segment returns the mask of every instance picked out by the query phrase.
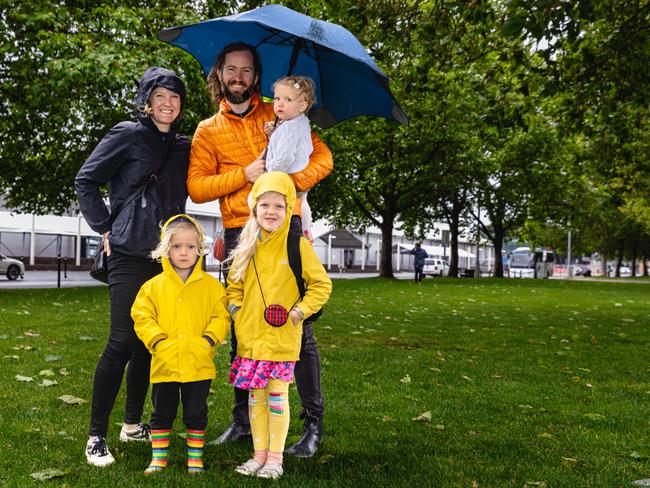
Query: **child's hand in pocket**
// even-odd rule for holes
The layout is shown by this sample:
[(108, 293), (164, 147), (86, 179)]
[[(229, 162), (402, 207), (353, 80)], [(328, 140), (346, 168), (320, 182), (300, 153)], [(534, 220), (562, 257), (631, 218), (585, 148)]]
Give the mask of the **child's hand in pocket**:
[(294, 308), (294, 309), (291, 310), (290, 315), (289, 313), (291, 319), (294, 326), (298, 325), (302, 320), (303, 319), (302, 315), (299, 311)]

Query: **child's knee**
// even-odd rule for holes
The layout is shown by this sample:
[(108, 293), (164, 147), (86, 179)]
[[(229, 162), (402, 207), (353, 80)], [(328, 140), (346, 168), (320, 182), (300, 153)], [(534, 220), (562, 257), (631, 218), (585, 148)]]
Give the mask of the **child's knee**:
[(280, 391), (270, 391), (268, 398), (268, 405), (270, 414), (277, 415), (283, 415), (288, 408), (287, 393)]

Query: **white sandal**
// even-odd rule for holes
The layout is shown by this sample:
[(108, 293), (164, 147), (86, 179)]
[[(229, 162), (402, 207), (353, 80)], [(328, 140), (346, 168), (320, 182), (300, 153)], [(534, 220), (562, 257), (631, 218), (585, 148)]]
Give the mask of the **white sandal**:
[(262, 468), (257, 471), (257, 477), (260, 478), (276, 479), (283, 475), (283, 469), (282, 465), (274, 463), (267, 462)]
[(235, 471), (240, 474), (247, 476), (255, 476), (262, 467), (255, 459), (250, 459), (239, 466), (235, 468)]

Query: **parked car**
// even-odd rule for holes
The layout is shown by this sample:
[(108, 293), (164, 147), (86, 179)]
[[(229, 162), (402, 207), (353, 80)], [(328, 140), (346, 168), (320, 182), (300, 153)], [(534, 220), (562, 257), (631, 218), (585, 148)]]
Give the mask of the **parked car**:
[(449, 266), (447, 262), (441, 259), (437, 258), (426, 258), (423, 270), (423, 276), (448, 276), (449, 270)]
[(25, 266), (20, 260), (9, 258), (4, 255), (0, 254), (0, 274), (5, 274), (9, 280), (15, 280), (19, 277), (24, 278)]
[(591, 271), (588, 267), (582, 266), (577, 266), (574, 270), (574, 276), (579, 276), (590, 277), (591, 275)]

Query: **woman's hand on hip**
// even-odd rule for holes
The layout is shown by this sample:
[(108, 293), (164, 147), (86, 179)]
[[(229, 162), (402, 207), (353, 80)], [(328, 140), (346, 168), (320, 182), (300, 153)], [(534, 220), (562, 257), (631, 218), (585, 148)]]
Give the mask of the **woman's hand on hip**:
[(108, 231), (104, 233), (102, 238), (103, 248), (107, 255), (108, 256), (112, 255), (111, 254), (111, 250), (108, 237), (110, 235), (110, 231)]

